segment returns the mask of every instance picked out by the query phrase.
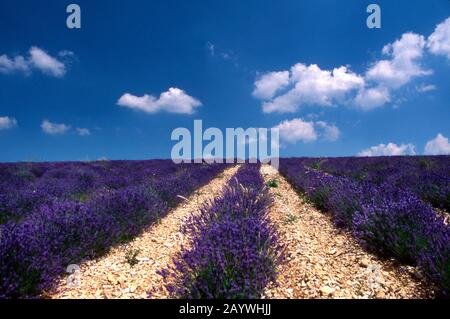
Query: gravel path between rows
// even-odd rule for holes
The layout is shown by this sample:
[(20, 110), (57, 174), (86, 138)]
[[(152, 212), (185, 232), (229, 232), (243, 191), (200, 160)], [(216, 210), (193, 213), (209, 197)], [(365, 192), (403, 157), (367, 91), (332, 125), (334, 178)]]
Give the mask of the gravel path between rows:
[(275, 178), (278, 182), (278, 187), (270, 188), (270, 192), (273, 196), (274, 202), (270, 209), (269, 216), (278, 229), (281, 236), (280, 240), (286, 244), (286, 260), (280, 268), (276, 282), (266, 289), (264, 293), (264, 298), (432, 298), (434, 294), (433, 287), (423, 278), (418, 270), (409, 266), (400, 265), (391, 260), (382, 260), (364, 250), (349, 233), (338, 229), (334, 226), (329, 215), (320, 212), (306, 202), (284, 178), (272, 166), (262, 165), (261, 172), (266, 182)]
[[(238, 166), (234, 166), (227, 169), (221, 174), (203, 187), (163, 218), (159, 224), (151, 226), (138, 237), (129, 243), (112, 248), (108, 254), (96, 260), (88, 261), (80, 265), (80, 272), (76, 274), (78, 279), (68, 283), (67, 277), (61, 278), (54, 292), (44, 295), (45, 298), (77, 298), (81, 299), (120, 298), (132, 299), (139, 298), (147, 298), (147, 293), (151, 292), (152, 298), (169, 298), (161, 277), (155, 272), (172, 263), (172, 257), (178, 251), (183, 240), (183, 236), (179, 231), (182, 224), (189, 215), (198, 211), (203, 203), (220, 195), (224, 186), (237, 171)], [(139, 251), (137, 258), (138, 263), (131, 267), (127, 261), (126, 254), (135, 250)]]

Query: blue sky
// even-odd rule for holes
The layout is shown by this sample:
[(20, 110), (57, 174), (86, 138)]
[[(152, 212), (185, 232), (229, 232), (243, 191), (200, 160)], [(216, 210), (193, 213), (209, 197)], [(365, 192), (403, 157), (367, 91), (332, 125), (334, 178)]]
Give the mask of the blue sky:
[[(191, 1), (71, 1), (81, 6), (81, 29), (67, 29), (66, 1), (39, 1), (3, 0), (0, 6), (0, 161), (38, 160), (43, 161), (98, 159), (104, 157), (111, 159), (169, 158), (174, 142), (170, 140), (171, 131), (178, 127), (192, 128), (194, 119), (203, 119), (203, 127), (280, 127), (282, 156), (319, 156), (421, 154), (449, 154), (450, 74), (450, 6), (449, 0), (343, 1), (267, 1), (263, 0)], [(372, 2), (381, 6), (382, 29), (368, 29), (366, 8)]]

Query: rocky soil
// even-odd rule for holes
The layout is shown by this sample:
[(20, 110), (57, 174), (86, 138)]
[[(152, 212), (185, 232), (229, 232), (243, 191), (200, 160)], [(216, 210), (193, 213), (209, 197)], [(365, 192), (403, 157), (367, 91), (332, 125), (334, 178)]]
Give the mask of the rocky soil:
[[(269, 216), (280, 232), (280, 239), (286, 246), (286, 259), (278, 270), (277, 280), (264, 290), (263, 298), (432, 298), (435, 294), (434, 288), (421, 274), (417, 268), (398, 264), (393, 260), (384, 260), (368, 252), (360, 246), (348, 232), (336, 228), (328, 215), (318, 211), (310, 204), (273, 168), (264, 164), (260, 170), (266, 181), (275, 180), (277, 187), (270, 187), (270, 192), (274, 199)], [(54, 291), (43, 293), (43, 298), (169, 298), (162, 277), (156, 272), (172, 264), (172, 258), (188, 240), (180, 234), (180, 227), (189, 215), (198, 213), (202, 204), (221, 194), (224, 186), (237, 170), (238, 165), (225, 170), (222, 174), (200, 189), (167, 215), (159, 224), (153, 225), (129, 243), (112, 248), (108, 254), (96, 260), (87, 261), (79, 265), (79, 270), (71, 275), (61, 277)]]
[(164, 268), (172, 262), (172, 258), (183, 243), (183, 237), (179, 230), (185, 219), (192, 213), (196, 213), (204, 202), (220, 195), (224, 186), (235, 173), (239, 167), (235, 166), (227, 169), (216, 178), (200, 189), (162, 219), (159, 224), (151, 226), (138, 237), (127, 244), (112, 248), (108, 254), (96, 260), (88, 261), (80, 265), (79, 271), (60, 279), (55, 291), (44, 293), (43, 297), (50, 298), (90, 298), (124, 298), (128, 299), (147, 298), (150, 292), (151, 298), (167, 298), (168, 294), (164, 287), (162, 277), (155, 272)]
[(338, 229), (333, 225), (330, 216), (318, 211), (310, 204), (272, 167), (266, 165), (261, 168), (261, 172), (267, 182), (271, 180), (276, 180), (279, 187), (271, 187), (270, 191), (274, 198), (274, 202), (270, 210), (270, 217), (277, 226), (281, 234), (281, 240), (287, 245), (286, 260), (280, 269), (277, 281), (265, 290), (265, 298), (429, 298), (434, 296), (433, 286), (427, 282), (416, 268), (397, 264), (394, 260), (382, 260), (364, 250), (354, 239), (350, 233)]

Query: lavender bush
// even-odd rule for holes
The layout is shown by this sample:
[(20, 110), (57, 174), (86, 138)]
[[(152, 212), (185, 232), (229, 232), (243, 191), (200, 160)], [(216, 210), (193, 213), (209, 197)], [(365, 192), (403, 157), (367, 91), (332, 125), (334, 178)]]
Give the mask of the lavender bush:
[[(369, 182), (365, 178), (359, 179), (345, 177), (351, 175), (349, 171), (343, 176), (335, 176), (321, 170), (325, 166), (326, 160), (300, 159), (291, 158), (280, 160), (280, 172), (299, 190), (305, 193), (308, 197), (319, 209), (331, 213), (337, 225), (348, 228), (362, 244), (375, 251), (397, 257), (401, 261), (412, 263), (421, 267), (425, 273), (446, 291), (450, 291), (450, 239), (450, 228), (436, 213), (429, 204), (423, 202), (411, 188), (399, 186), (386, 178), (378, 184)], [(333, 159), (335, 167), (338, 159)]]
[[(77, 163), (35, 164), (40, 170), (38, 175), (28, 179), (34, 182), (32, 186), (28, 185), (15, 177), (16, 167), (3, 166), (0, 173), (17, 182), (20, 192), (31, 187), (47, 190), (50, 186), (58, 191), (48, 193), (44, 200), (33, 200), (29, 212), (19, 211), (20, 220), (8, 219), (0, 228), (0, 298), (31, 297), (38, 295), (41, 290), (51, 288), (55, 278), (64, 271), (67, 265), (100, 255), (113, 245), (136, 236), (144, 227), (156, 221), (169, 212), (169, 204), (177, 203), (177, 195), (188, 196), (193, 190), (209, 181), (224, 169), (225, 165), (192, 164), (178, 166), (169, 161), (144, 161), (140, 162), (86, 163)], [(81, 202), (72, 196), (74, 192), (88, 192), (89, 197)], [(11, 195), (8, 190), (4, 188), (3, 195)], [(99, 171), (108, 175), (96, 175)], [(49, 185), (41, 188), (35, 185)], [(27, 171), (32, 172), (28, 165)], [(51, 186), (50, 180), (56, 185)], [(91, 173), (85, 175), (86, 170)]]
[(391, 156), (389, 157), (370, 157), (366, 158), (360, 157), (329, 158), (311, 159), (304, 159), (305, 165), (314, 168), (319, 168), (323, 171), (327, 172), (336, 176), (345, 176), (358, 181), (365, 181), (376, 185), (389, 184), (411, 191), (423, 200), (431, 204), (432, 206), (450, 211), (450, 156)]
[(192, 217), (185, 225), (181, 231), (192, 238), (192, 248), (184, 248), (174, 259), (174, 268), (165, 269), (160, 272), (167, 283), (167, 287), (172, 297), (187, 298), (259, 298), (264, 287), (275, 278), (275, 268), (281, 259), (280, 254), (283, 248), (277, 241), (277, 233), (267, 217), (267, 209), (271, 202), (269, 195), (259, 171), (259, 165), (243, 165), (226, 187), (222, 196), (207, 204), (201, 209), (201, 213)]
[(440, 283), (440, 285), (446, 289), (447, 293), (450, 293), (450, 228), (443, 228), (438, 226), (434, 228), (430, 227), (430, 231), (428, 234), (428, 247), (419, 255), (418, 263), (435, 282)]
[(368, 243), (372, 247), (380, 251), (392, 254), (402, 261), (416, 263), (421, 253), (429, 246), (429, 234), (440, 227), (438, 225), (444, 226), (430, 206), (421, 201), (415, 194), (392, 186), (388, 184), (381, 186), (364, 187), (368, 199), (362, 204), (363, 208), (354, 216), (353, 225), (353, 231), (357, 238), (364, 243)]
[(80, 201), (86, 201), (93, 193), (106, 189), (113, 190), (140, 184), (148, 181), (157, 179), (161, 176), (167, 176), (182, 169), (183, 165), (177, 165), (170, 161), (154, 160), (150, 161), (111, 161), (84, 163), (32, 163), (0, 164), (0, 224), (12, 219), (17, 221), (41, 206), (50, 203), (54, 200), (66, 199)]

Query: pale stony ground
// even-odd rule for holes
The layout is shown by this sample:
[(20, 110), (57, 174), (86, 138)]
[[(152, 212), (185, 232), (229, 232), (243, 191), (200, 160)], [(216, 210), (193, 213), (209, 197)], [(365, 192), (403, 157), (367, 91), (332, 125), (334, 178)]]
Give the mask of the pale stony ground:
[[(162, 219), (160, 223), (151, 226), (138, 237), (129, 243), (112, 248), (108, 254), (96, 260), (88, 261), (80, 265), (80, 271), (69, 278), (65, 276), (60, 279), (55, 291), (46, 293), (42, 296), (48, 298), (147, 298), (147, 293), (152, 292), (152, 298), (168, 298), (161, 276), (155, 273), (172, 263), (172, 258), (180, 249), (183, 239), (180, 228), (185, 219), (192, 213), (198, 212), (200, 207), (203, 203), (220, 195), (224, 186), (237, 170), (238, 165), (225, 170), (222, 174), (200, 189)], [(126, 253), (135, 250), (140, 251), (137, 257), (138, 263), (132, 266), (127, 262)]]
[[(421, 276), (419, 271), (412, 267), (399, 265), (392, 260), (383, 260), (367, 252), (359, 246), (349, 233), (338, 229), (334, 226), (329, 216), (318, 211), (303, 199), (287, 181), (274, 168), (264, 164), (260, 170), (266, 182), (272, 179), (278, 180), (278, 188), (269, 188), (274, 200), (268, 215), (279, 231), (281, 240), (286, 246), (286, 259), (278, 270), (277, 280), (264, 290), (263, 298), (430, 298), (434, 296), (433, 287)], [(182, 243), (189, 246), (189, 240), (180, 234), (180, 227), (189, 215), (198, 213), (201, 206), (206, 202), (221, 195), (223, 188), (239, 167), (235, 166), (225, 170), (222, 174), (200, 189), (162, 219), (160, 223), (151, 226), (139, 236), (129, 243), (112, 248), (108, 254), (98, 259), (82, 263), (75, 281), (71, 283), (67, 276), (61, 277), (55, 290), (42, 295), (47, 298), (147, 298), (150, 291), (152, 298), (169, 298), (161, 276), (156, 272), (172, 264), (172, 258), (180, 249)], [(132, 266), (127, 262), (126, 253), (134, 250), (139, 251), (136, 264)]]
[(428, 298), (434, 296), (433, 287), (423, 279), (418, 270), (412, 267), (398, 265), (393, 260), (382, 260), (364, 250), (349, 233), (338, 229), (334, 226), (329, 216), (318, 211), (303, 199), (287, 181), (271, 166), (265, 165), (260, 168), (266, 182), (272, 179), (277, 179), (279, 187), (269, 189), (274, 199), (269, 215), (281, 234), (280, 240), (286, 245), (286, 260), (280, 268), (276, 282), (266, 289), (264, 293), (265, 298)]

